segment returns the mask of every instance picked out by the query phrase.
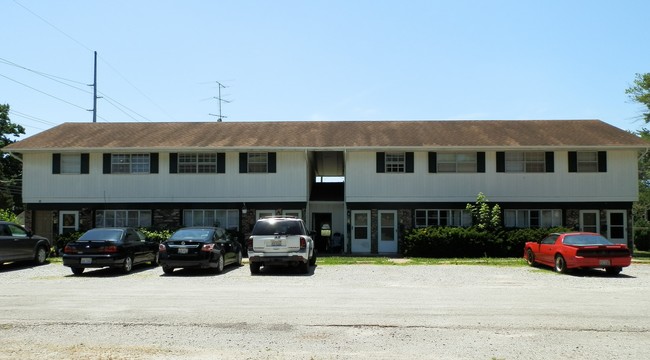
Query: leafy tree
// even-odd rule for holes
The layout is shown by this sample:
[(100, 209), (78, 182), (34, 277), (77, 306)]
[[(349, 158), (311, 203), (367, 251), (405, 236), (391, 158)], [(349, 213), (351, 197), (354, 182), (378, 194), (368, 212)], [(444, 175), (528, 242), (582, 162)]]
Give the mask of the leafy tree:
[[(17, 207), (22, 207), (21, 195), (19, 190), (22, 177), (22, 163), (8, 154), (4, 153), (0, 158), (0, 208), (5, 209), (14, 209)], [(10, 108), (8, 104), (0, 104), (0, 149), (8, 145), (15, 142), (14, 138), (18, 137), (25, 134), (25, 129), (21, 125), (12, 123), (9, 117), (9, 110)]]
[(635, 76), (634, 85), (626, 89), (625, 92), (631, 100), (645, 106), (648, 110), (642, 114), (643, 118), (646, 123), (650, 123), (650, 73), (641, 74), (637, 73)]
[(481, 192), (477, 196), (476, 204), (467, 203), (466, 209), (471, 212), (474, 226), (482, 230), (490, 231), (499, 229), (501, 224), (501, 210), (499, 205), (497, 204), (491, 207), (489, 206), (487, 197)]

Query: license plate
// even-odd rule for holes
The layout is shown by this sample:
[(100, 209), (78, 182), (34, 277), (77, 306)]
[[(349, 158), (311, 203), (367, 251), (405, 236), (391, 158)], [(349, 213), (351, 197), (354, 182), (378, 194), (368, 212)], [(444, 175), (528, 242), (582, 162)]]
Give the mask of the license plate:
[(282, 244), (282, 240), (272, 240), (271, 242), (271, 246), (281, 246)]
[(611, 264), (610, 260), (599, 260), (599, 265), (603, 266), (607, 266), (611, 265)]
[(92, 258), (81, 258), (80, 263), (81, 264), (91, 264), (92, 262)]
[(188, 249), (186, 248), (179, 248), (178, 250), (178, 254), (186, 254), (188, 253)]

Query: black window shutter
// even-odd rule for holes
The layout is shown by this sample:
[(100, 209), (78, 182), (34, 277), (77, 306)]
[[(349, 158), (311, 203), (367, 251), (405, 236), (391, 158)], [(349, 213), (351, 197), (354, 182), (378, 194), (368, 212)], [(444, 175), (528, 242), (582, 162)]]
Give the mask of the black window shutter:
[(599, 151), (598, 154), (598, 172), (607, 172), (607, 155), (606, 151)]
[(111, 172), (111, 154), (109, 153), (104, 153), (103, 156), (103, 173), (106, 174), (110, 174)]
[(248, 168), (247, 163), (248, 157), (247, 153), (240, 153), (239, 156), (239, 172), (242, 173), (247, 173)]
[(437, 171), (437, 153), (435, 152), (428, 152), (428, 172), (431, 173), (436, 173)]
[(82, 153), (81, 156), (80, 161), (81, 159), (80, 173), (83, 174), (89, 174), (89, 154), (87, 153)]
[(150, 173), (153, 174), (157, 174), (159, 171), (159, 154), (157, 153), (150, 153)]
[(225, 153), (217, 153), (217, 173), (225, 173)]
[(60, 174), (61, 153), (53, 153), (52, 156), (52, 174)]
[(405, 155), (405, 172), (408, 173), (413, 173), (414, 171), (414, 153), (412, 152), (406, 152)]
[(276, 173), (276, 153), (274, 152), (270, 152), (267, 154), (268, 158), (268, 173)]
[(545, 155), (545, 163), (546, 167), (545, 172), (549, 173), (553, 173), (554, 171), (554, 152), (546, 152)]
[(385, 153), (383, 152), (377, 152), (376, 155), (376, 172), (379, 173), (384, 173), (385, 171)]
[(178, 173), (177, 167), (178, 157), (178, 153), (170, 153), (169, 158), (169, 173), (172, 174)]
[(577, 152), (575, 151), (569, 151), (568, 154), (568, 171), (571, 172), (577, 172)]
[(496, 171), (499, 172), (505, 172), (505, 152), (496, 152)]
[(485, 173), (485, 152), (477, 152), (477, 172), (480, 173)]

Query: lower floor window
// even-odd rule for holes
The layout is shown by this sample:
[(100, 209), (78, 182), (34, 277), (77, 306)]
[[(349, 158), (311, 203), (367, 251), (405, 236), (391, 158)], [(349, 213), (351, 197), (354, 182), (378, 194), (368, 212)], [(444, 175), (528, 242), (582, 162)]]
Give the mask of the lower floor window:
[(458, 209), (454, 210), (441, 209), (443, 210), (433, 209), (425, 210), (415, 210), (415, 227), (442, 226), (467, 227), (472, 226), (472, 219), (470, 211)]
[(152, 219), (151, 210), (96, 210), (96, 227), (150, 227)]
[(235, 209), (227, 209), (223, 210), (219, 209), (196, 209), (191, 210), (184, 210), (183, 215), (183, 226), (213, 226), (231, 230), (239, 230), (239, 210)]
[(562, 211), (558, 209), (550, 209), (546, 210), (504, 210), (504, 223), (505, 227), (520, 228), (546, 228), (560, 226), (562, 225)]

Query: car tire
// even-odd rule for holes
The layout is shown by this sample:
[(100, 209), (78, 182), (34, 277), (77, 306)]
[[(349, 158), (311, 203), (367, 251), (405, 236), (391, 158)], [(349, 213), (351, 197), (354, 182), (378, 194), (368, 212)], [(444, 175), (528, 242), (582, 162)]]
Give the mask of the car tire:
[(309, 264), (310, 266), (314, 266), (316, 265), (317, 255), (315, 250), (313, 253), (313, 255), (311, 259), (309, 259)]
[(251, 274), (258, 274), (260, 273), (261, 263), (257, 262), (250, 262), (249, 265)]
[(133, 260), (132, 256), (127, 256), (124, 260), (124, 262), (121, 268), (122, 272), (126, 274), (127, 273), (131, 272), (131, 271), (133, 267)]
[(217, 262), (217, 267), (216, 265), (215, 272), (218, 273), (222, 273), (224, 269), (224, 258), (223, 254), (219, 254)]
[(239, 250), (237, 254), (237, 258), (236, 262), (237, 266), (242, 266), (243, 262), (243, 255), (241, 250)]
[(614, 276), (620, 274), (620, 273), (622, 270), (622, 268), (620, 267), (607, 267), (609, 268), (605, 268), (605, 270), (608, 275), (612, 275)]
[(168, 275), (173, 273), (174, 272), (174, 268), (172, 267), (164, 266), (163, 264), (162, 268), (163, 272)]
[(74, 275), (80, 275), (84, 272), (85, 268), (73, 267), (72, 266), (71, 270)]
[(536, 265), (535, 260), (535, 256), (532, 250), (530, 249), (528, 249), (526, 255), (526, 259), (529, 266), (534, 266)]
[(561, 273), (566, 273), (567, 271), (567, 266), (566, 261), (563, 257), (563, 256), (559, 254), (555, 256), (555, 264), (554, 268), (556, 272)]
[(159, 264), (160, 255), (158, 251), (157, 253), (156, 251), (154, 259), (153, 259), (150, 263), (152, 267), (157, 267)]
[(46, 248), (40, 245), (36, 251), (36, 252), (34, 260), (37, 265), (41, 265), (44, 264), (47, 258), (48, 253)]

